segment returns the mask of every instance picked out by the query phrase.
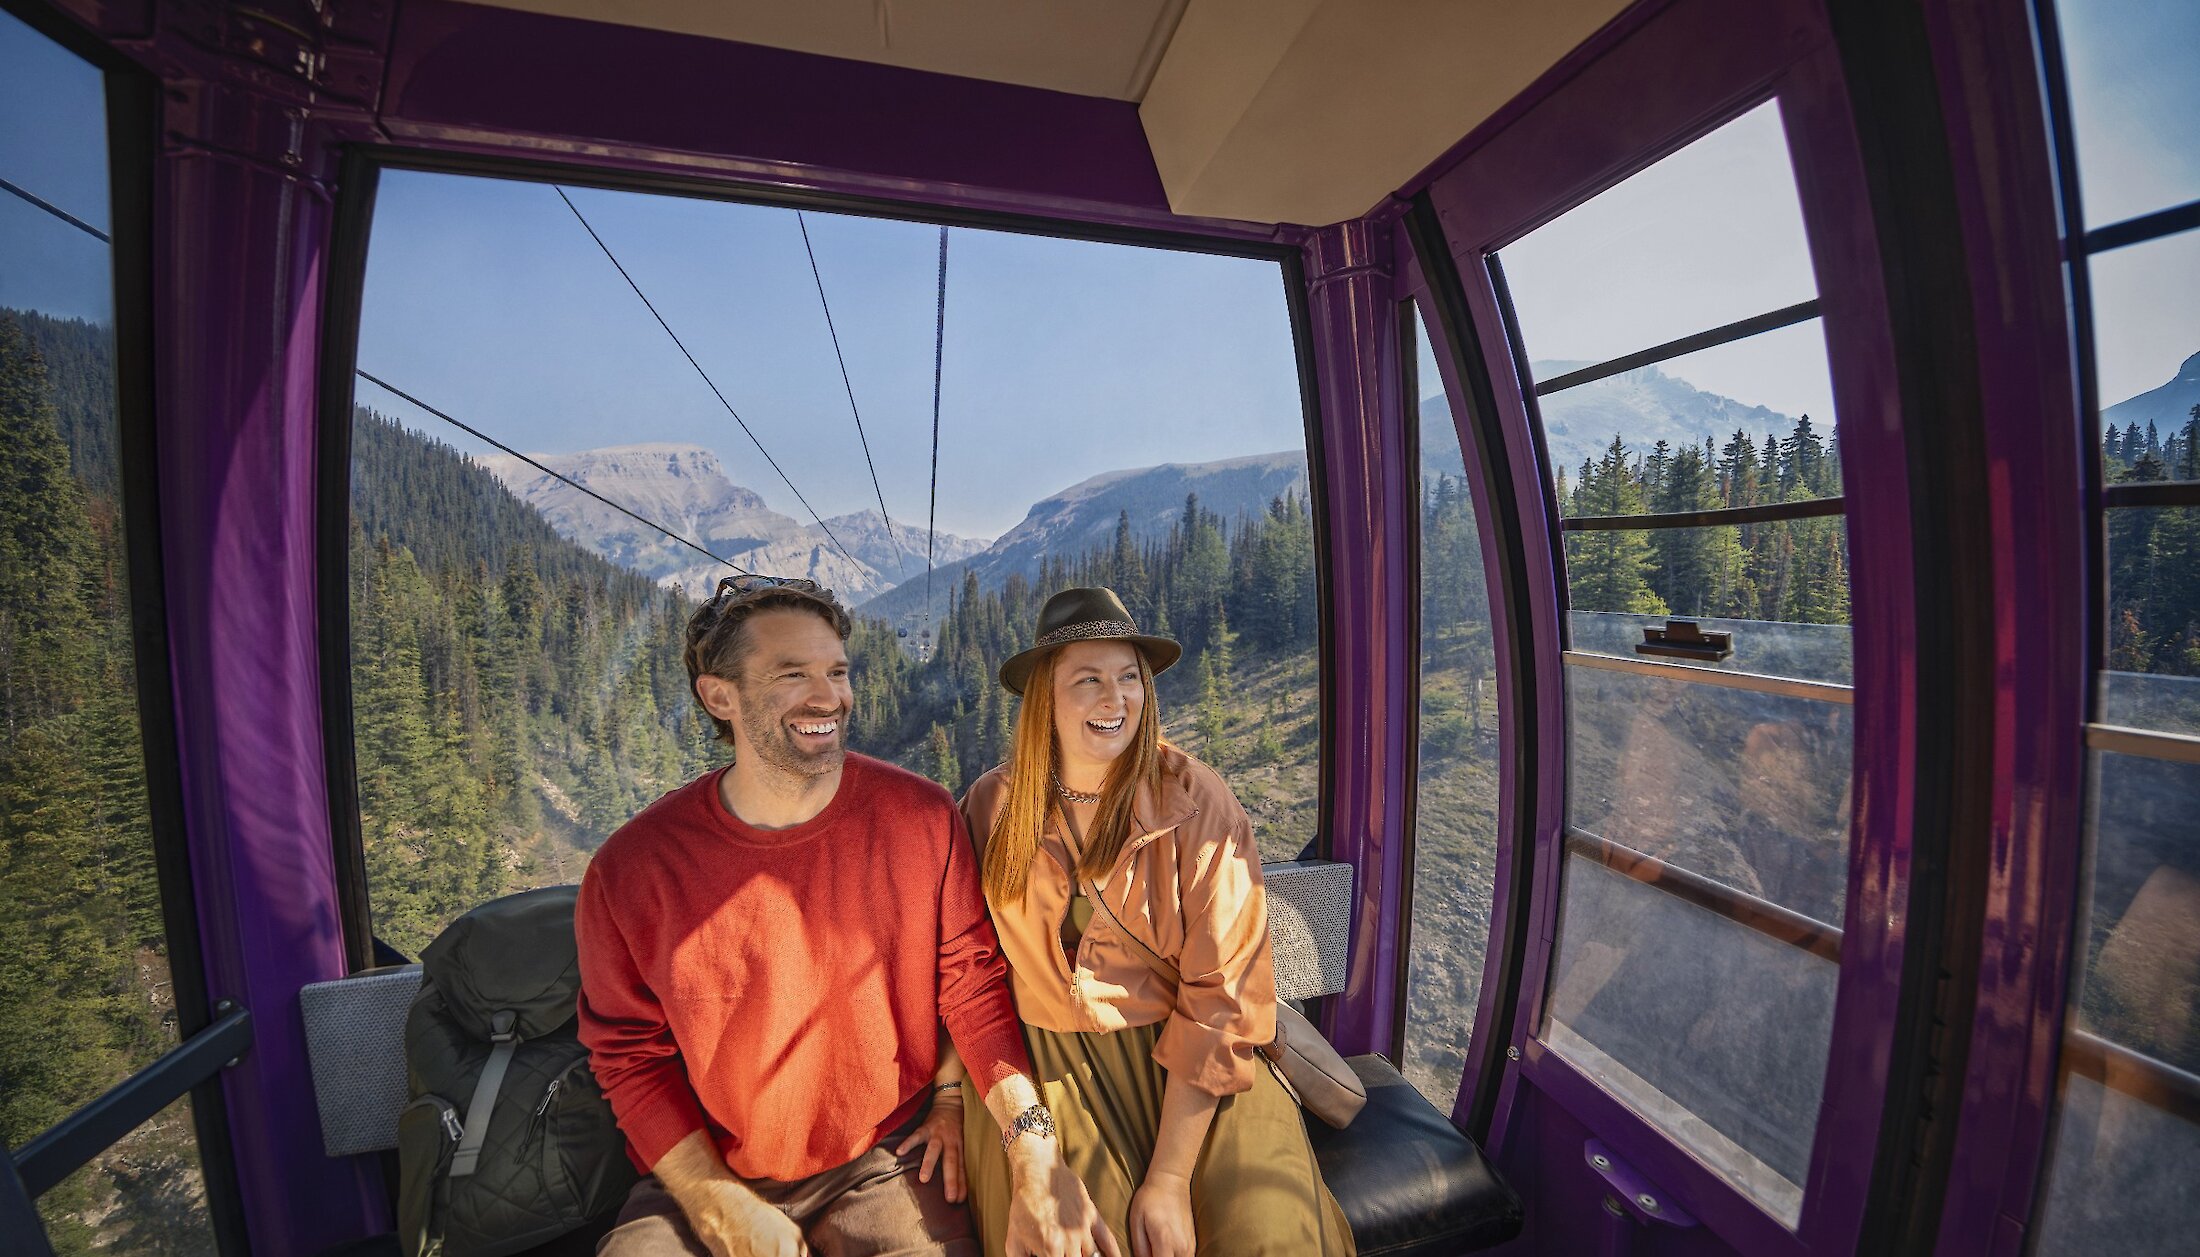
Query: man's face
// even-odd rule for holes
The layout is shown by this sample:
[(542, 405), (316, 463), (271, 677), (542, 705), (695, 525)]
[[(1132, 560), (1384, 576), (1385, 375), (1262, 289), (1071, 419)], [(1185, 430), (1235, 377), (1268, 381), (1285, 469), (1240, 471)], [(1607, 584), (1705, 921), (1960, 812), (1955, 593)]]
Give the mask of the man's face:
[(717, 678), (700, 678), (697, 686), (708, 708), (735, 726), (737, 760), (751, 757), (765, 767), (800, 777), (820, 777), (839, 770), (844, 763), (846, 722), (852, 705), (849, 664), (843, 642), (822, 616), (798, 609), (775, 608), (755, 613), (742, 627), (749, 645), (739, 675), (729, 684)]

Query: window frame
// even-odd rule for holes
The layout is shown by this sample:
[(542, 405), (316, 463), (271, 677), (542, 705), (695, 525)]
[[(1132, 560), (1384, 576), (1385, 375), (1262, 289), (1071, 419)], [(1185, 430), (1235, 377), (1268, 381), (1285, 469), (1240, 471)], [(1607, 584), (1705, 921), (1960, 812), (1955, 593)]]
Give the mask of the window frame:
[[(211, 1043), (241, 1011), (212, 1001), (197, 909), (171, 660), (159, 483), (159, 445), (155, 393), (155, 168), (160, 155), (162, 85), (138, 64), (47, 7), (21, 0), (0, 0), (0, 9), (100, 73), (106, 110), (110, 268), (114, 307), (115, 415), (124, 566), (127, 576), (140, 757), (147, 795), (146, 820), (158, 891), (180, 1042), (173, 1054)], [(210, 1227), (218, 1252), (235, 1255), (250, 1251), (223, 1082), (216, 1071), (189, 1085), (194, 1132)], [(38, 1138), (46, 1139), (122, 1097), (152, 1094), (132, 1084), (154, 1075), (158, 1062), (136, 1072)]]
[(2081, 1027), (2079, 991), (2088, 977), (2085, 937), (2092, 908), (2094, 794), (2100, 757), (2111, 754), (2200, 766), (2200, 737), (2110, 724), (2104, 721), (2102, 680), (2109, 669), (2111, 602), (2108, 526), (2114, 510), (2200, 507), (2200, 480), (2112, 484), (2106, 482), (2091, 261), (2101, 253), (2181, 236), (2200, 238), (2200, 198), (2091, 228), (2085, 225), (2071, 87), (2059, 13), (2053, 0), (2030, 0), (2028, 17), (2040, 74), (2034, 84), (2045, 150), (2057, 199), (2053, 217), (2068, 294), (2067, 329), (2075, 387), (2071, 416), (2079, 439), (2074, 471), (2083, 479), (2080, 520), (2087, 566), (2081, 581), (2086, 644), (2077, 737), (2082, 763), (2076, 824), (2058, 838), (2070, 898), (2044, 922), (2051, 953), (2041, 972), (2048, 993), (2038, 1003), (2044, 1025), (2053, 1025), (2054, 1041), (2034, 1067), (2048, 1087), (2044, 1110), (2027, 1132), (2038, 1136), (2012, 1168), (2009, 1189), (2026, 1218), (2021, 1251), (2035, 1252), (2051, 1193), (2066, 1086), (2073, 1075), (2193, 1122), (2200, 1122), (2200, 1089), (2178, 1068)]
[(1314, 835), (1299, 858), (1332, 859), (1338, 751), (1333, 742), (1337, 674), (1330, 506), (1318, 367), (1314, 360), (1304, 256), (1296, 242), (1095, 222), (657, 171), (613, 169), (561, 161), (387, 145), (352, 145), (345, 154), (323, 315), (325, 329), (319, 375), (317, 561), (324, 751), (338, 892), (346, 950), (352, 973), (404, 958), (374, 936), (358, 803), (357, 756), (351, 674), (350, 522), (351, 442), (359, 330), (379, 174), (389, 169), (651, 194), (791, 210), (802, 210), (1275, 262), (1278, 266), (1299, 386), (1315, 545), (1318, 760)]
[[(1497, 253), (1506, 244), (1770, 97), (1778, 95), (1807, 229), (1839, 410), (1882, 417), (1844, 435), (1858, 688), (1850, 879), (1832, 1053), (1799, 1227), (1786, 1229), (1603, 1090), (1545, 1050), (1535, 1036), (1538, 1001), (1526, 998), (1507, 1036), (1529, 1088), (1508, 1087), (1501, 1132), (1525, 1094), (1558, 1106), (1681, 1198), (1722, 1239), (1749, 1252), (1848, 1251), (1931, 1221), (1948, 1168), (1948, 1126), (1931, 1115), (1958, 1102), (1976, 987), (1969, 980), (1984, 919), (1967, 888), (1984, 878), (1994, 722), (1992, 592), (1962, 573), (1990, 570), (1984, 468), (1971, 454), (1983, 425), (1977, 378), (1961, 371), (1936, 380), (1932, 363), (1969, 360), (1970, 286), (1955, 215), (1923, 16), (1897, 3), (1867, 3), (1868, 15), (1834, 13), (1806, 1), (1678, 0), (1647, 8), (1608, 45), (1466, 145), (1428, 183), (1475, 322), (1508, 330), (1504, 348), (1487, 347), (1490, 375), (1513, 380), (1498, 396), (1513, 461), (1541, 479), (1518, 490), (1550, 501), (1549, 464)], [(1536, 943), (1523, 984), (1541, 993), (1549, 975), (1558, 849), (1563, 837), (1563, 729), (1539, 734), (1548, 783), (1536, 823)], [(1535, 555), (1535, 656), (1548, 687), (1561, 685), (1563, 579), (1545, 555)], [(1925, 469), (1955, 482), (1920, 496)], [(1563, 533), (1552, 505), (1545, 519), (1554, 553)], [(1903, 201), (1889, 185), (1897, 172), (1910, 181)], [(1912, 1174), (1910, 1150), (1923, 1145), (1924, 1167)], [(1945, 986), (1931, 980), (1944, 962), (1954, 970)], [(1669, 73), (1685, 49), (1690, 75)]]

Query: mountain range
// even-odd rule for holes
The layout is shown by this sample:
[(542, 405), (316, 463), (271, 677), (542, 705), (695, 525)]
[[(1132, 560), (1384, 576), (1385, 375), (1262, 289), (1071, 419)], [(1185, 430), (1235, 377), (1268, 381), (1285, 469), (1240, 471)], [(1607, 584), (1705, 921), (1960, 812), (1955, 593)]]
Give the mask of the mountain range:
[[(772, 511), (755, 492), (732, 483), (715, 455), (698, 445), (644, 444), (534, 457), (556, 471), (752, 570), (807, 575), (836, 589), (867, 615), (903, 620), (922, 613), (928, 598), (921, 529), (898, 528), (898, 551), (875, 510), (834, 517), (823, 521), (855, 560), (841, 554), (817, 527)], [(1187, 493), (1227, 520), (1261, 510), (1283, 493), (1307, 494), (1309, 469), (1303, 450), (1287, 450), (1218, 460), (1106, 471), (1034, 502), (1021, 522), (993, 542), (940, 534), (929, 593), (936, 606), (973, 570), (984, 588), (997, 589), (1012, 573), (1035, 577), (1046, 555), (1079, 553), (1111, 542), (1119, 515), (1125, 512), (1140, 539), (1162, 536), (1180, 518)], [(1570, 475), (1601, 454), (1616, 433), (1640, 456), (1662, 439), (1672, 446), (1726, 441), (1735, 431), (1786, 436), (1796, 417), (1708, 392), (1650, 365), (1547, 396), (1540, 401), (1549, 456)], [(563, 533), (609, 559), (666, 583), (705, 588), (724, 568), (512, 457), (481, 461)], [(2155, 423), (2166, 432), (2182, 424), (2200, 399), (2200, 354), (2193, 355), (2170, 382), (2105, 410), (2104, 423)], [(1423, 399), (1420, 417), (1423, 476), (1459, 473), (1461, 448), (1443, 397)], [(1537, 377), (1550, 378), (1581, 364), (1535, 363)]]
[[(758, 494), (731, 481), (716, 454), (700, 445), (649, 443), (529, 456), (552, 471), (751, 571), (806, 576), (856, 602), (887, 589), (923, 565), (925, 536), (902, 526), (890, 540), (885, 520), (875, 511), (862, 511), (806, 524), (772, 510)], [(514, 456), (492, 455), (477, 460), (519, 497), (537, 508), (558, 531), (612, 561), (667, 585), (678, 583), (692, 590), (708, 589), (727, 571), (726, 567)], [(985, 550), (987, 542), (940, 533), (934, 550), (951, 561)]]
[(2165, 437), (2191, 420), (2194, 406), (2200, 406), (2200, 353), (2194, 353), (2183, 362), (2176, 376), (2165, 384), (2116, 404), (2103, 411), (2102, 423), (2120, 428), (2135, 423), (2143, 430), (2151, 423)]

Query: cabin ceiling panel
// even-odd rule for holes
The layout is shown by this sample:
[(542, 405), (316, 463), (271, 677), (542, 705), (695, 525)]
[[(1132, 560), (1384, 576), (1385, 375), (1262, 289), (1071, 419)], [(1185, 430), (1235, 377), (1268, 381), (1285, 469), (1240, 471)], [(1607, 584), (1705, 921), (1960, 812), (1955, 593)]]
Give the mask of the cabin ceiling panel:
[(1359, 216), (1404, 184), (1629, 5), (1628, 0), (1219, 0), (1192, 0), (1143, 98), (1140, 115), (1174, 212), (1317, 225)]
[(1189, 0), (1107, 0), (1103, 3), (1056, 0), (572, 0), (474, 0), (490, 6), (614, 23), (1124, 101), (1140, 100)]

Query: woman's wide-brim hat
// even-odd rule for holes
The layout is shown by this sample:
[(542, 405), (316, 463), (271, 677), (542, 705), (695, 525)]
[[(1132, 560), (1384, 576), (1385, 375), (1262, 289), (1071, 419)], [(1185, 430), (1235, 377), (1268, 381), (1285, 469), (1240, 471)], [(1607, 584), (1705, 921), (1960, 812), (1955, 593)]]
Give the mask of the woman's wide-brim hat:
[(1020, 697), (1034, 665), (1050, 651), (1073, 642), (1115, 640), (1130, 642), (1143, 654), (1151, 671), (1157, 675), (1176, 663), (1182, 654), (1182, 648), (1174, 639), (1141, 633), (1119, 597), (1111, 588), (1094, 587), (1064, 589), (1048, 599), (1040, 612), (1034, 645), (1007, 659), (1000, 667), (999, 678), (1004, 687)]

